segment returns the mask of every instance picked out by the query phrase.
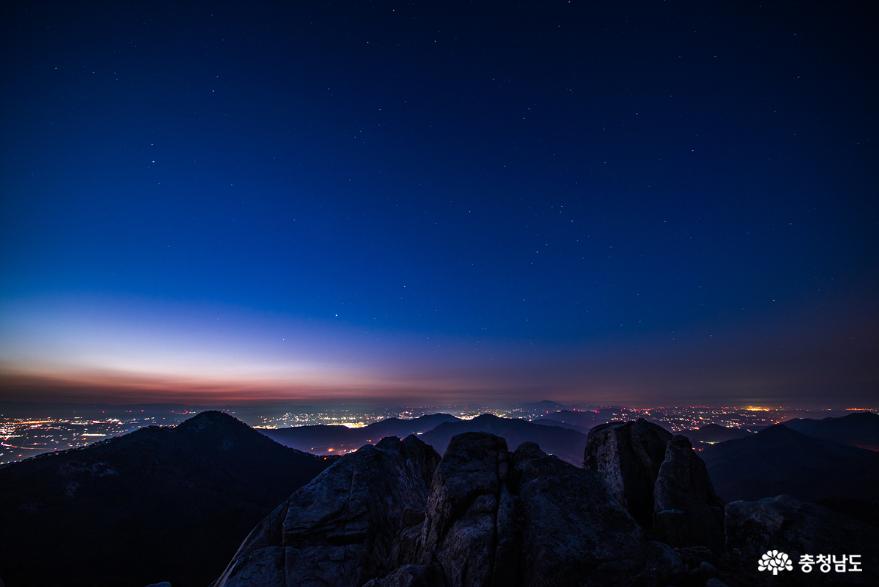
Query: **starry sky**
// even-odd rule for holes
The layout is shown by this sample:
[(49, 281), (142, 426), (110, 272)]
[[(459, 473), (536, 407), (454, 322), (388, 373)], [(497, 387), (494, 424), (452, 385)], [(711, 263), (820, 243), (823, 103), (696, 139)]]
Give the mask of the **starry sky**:
[(534, 399), (631, 404), (772, 402), (872, 406), (879, 400), (879, 166), (877, 162), (877, 44), (865, 2), (510, 2), (496, 3), (302, 2), (7, 2), (2, 9), (3, 66), (0, 123), (0, 401), (258, 401), (317, 398)]

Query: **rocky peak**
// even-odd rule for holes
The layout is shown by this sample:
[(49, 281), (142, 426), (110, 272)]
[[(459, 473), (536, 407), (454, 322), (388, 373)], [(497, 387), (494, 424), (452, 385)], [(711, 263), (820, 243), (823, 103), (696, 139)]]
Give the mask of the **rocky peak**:
[[(536, 444), (527, 442), (511, 453), (503, 439), (488, 433), (466, 433), (453, 437), (443, 458), (415, 437), (389, 438), (345, 456), (293, 495), (252, 532), (214, 587), (245, 585), (349, 585), (367, 587), (444, 587), (628, 585), (724, 585), (718, 578), (748, 574), (761, 552), (770, 547), (833, 552), (858, 552), (876, 545), (875, 532), (855, 522), (840, 527), (826, 510), (780, 498), (771, 501), (730, 503), (726, 512), (726, 545), (723, 538), (723, 505), (714, 493), (704, 465), (687, 440), (643, 421), (605, 425), (592, 434), (586, 456), (587, 468), (576, 467), (542, 451)], [(630, 513), (631, 504), (649, 505), (649, 516), (640, 525)], [(755, 585), (766, 577), (748, 576)]]
[(669, 547), (648, 543), (643, 532), (618, 501), (612, 498), (599, 475), (549, 456), (532, 443), (525, 443), (511, 454), (502, 438), (486, 433), (464, 433), (453, 438), (442, 460), (416, 437), (386, 439), (345, 456), (287, 500), (252, 532), (215, 586), (259, 585), (348, 585), (429, 587), (450, 586), (619, 584), (633, 577), (647, 585), (680, 572), (680, 557)]
[(452, 585), (486, 585), (495, 572), (497, 554), (496, 549), (499, 534), (498, 515), (503, 489), (509, 470), (509, 455), (504, 439), (484, 433), (466, 433), (454, 437), (434, 475), (431, 493), (427, 503), (427, 517), (422, 530), (420, 563), (437, 563)]
[(594, 427), (588, 435), (584, 461), (585, 467), (601, 475), (611, 492), (639, 523), (646, 527), (651, 526), (654, 512), (653, 490), (660, 467), (665, 458), (667, 444), (672, 437), (670, 433), (659, 426), (642, 419), (632, 422), (612, 422)]
[(660, 467), (654, 487), (654, 531), (666, 542), (675, 546), (705, 545), (718, 553), (723, 547), (723, 503), (713, 490), (705, 464), (693, 450), (689, 440), (683, 436), (674, 436), (667, 444), (665, 457)]
[(176, 430), (183, 432), (199, 432), (214, 429), (249, 429), (248, 426), (236, 418), (230, 415), (220, 411), (203, 411), (177, 425)]
[(385, 575), (413, 557), (429, 492), (429, 480), (440, 459), (434, 450), (413, 436), (403, 441), (388, 437), (374, 446), (368, 445), (340, 459), (308, 484), (296, 492), (252, 532), (215, 585), (226, 587), (252, 585), (361, 585), (371, 577)]
[(641, 419), (634, 422), (611, 423), (593, 428), (588, 436), (584, 462), (586, 468), (600, 475), (613, 495), (621, 502), (641, 526), (663, 541), (676, 546), (704, 545), (718, 551), (722, 548), (723, 532), (723, 503), (714, 492), (705, 465), (692, 448), (688, 439), (683, 436), (674, 436), (659, 426)]

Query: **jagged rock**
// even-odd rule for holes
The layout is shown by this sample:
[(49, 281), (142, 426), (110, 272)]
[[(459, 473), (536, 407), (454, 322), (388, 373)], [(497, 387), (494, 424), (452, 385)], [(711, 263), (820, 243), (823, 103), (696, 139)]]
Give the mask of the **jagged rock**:
[(522, 585), (539, 586), (594, 584), (614, 584), (641, 571), (646, 547), (641, 530), (623, 508), (613, 499), (599, 477), (593, 473), (573, 466), (545, 454), (533, 443), (522, 444), (513, 456), (512, 488), (519, 506), (521, 534), (520, 554), (512, 559), (519, 562), (518, 576)]
[(215, 586), (262, 585), (404, 587), (448, 587), (633, 585), (658, 586), (686, 578), (686, 567), (674, 547), (650, 540), (595, 472), (576, 467), (544, 452), (531, 442), (510, 453), (503, 439), (486, 433), (465, 433), (454, 438), (438, 466), (436, 453), (411, 436), (404, 441), (388, 439), (343, 457), (285, 503), (252, 532)]
[(386, 438), (374, 446), (367, 446), (340, 459), (310, 483), (296, 492), (253, 531), (215, 585), (221, 587), (252, 585), (296, 585), (301, 586), (360, 585), (373, 578), (385, 576), (415, 556), (415, 544), (424, 515), (430, 480), (439, 458), (435, 451), (411, 435), (402, 441), (396, 438)]
[(870, 585), (879, 585), (879, 529), (815, 504), (800, 501), (790, 496), (782, 495), (754, 501), (738, 501), (727, 504), (725, 511), (726, 546), (730, 569), (741, 569), (743, 581), (749, 576), (751, 585), (770, 580), (756, 571), (756, 563), (761, 555), (772, 548), (787, 553), (795, 563), (801, 554), (837, 554), (861, 554), (861, 573), (833, 574), (834, 582)]
[(514, 454), (508, 454), (503, 439), (482, 433), (467, 433), (454, 438), (436, 472), (424, 527), (420, 562), (425, 565), (435, 564), (441, 571), (443, 580), (436, 584), (456, 587), (497, 585), (550, 586), (605, 584), (661, 584), (663, 579), (683, 572), (683, 566), (674, 550), (665, 545), (647, 543), (642, 531), (595, 473), (573, 466), (543, 452), (534, 443), (524, 443)]
[(668, 431), (643, 419), (639, 419), (635, 422), (614, 422), (597, 426), (589, 432), (584, 462), (586, 468), (601, 475), (611, 492), (641, 525), (647, 528), (652, 526), (654, 514), (654, 486), (661, 466), (665, 458), (667, 445), (672, 436)]
[(501, 498), (501, 490), (509, 470), (509, 455), (504, 439), (484, 433), (464, 433), (453, 438), (434, 476), (432, 490), (427, 507), (427, 515), (422, 533), (421, 556), (423, 563), (437, 562), (450, 584), (463, 586), (487, 585), (494, 572), (498, 527), (498, 511)]
[(665, 455), (654, 486), (654, 531), (661, 540), (675, 546), (703, 545), (720, 552), (723, 544), (723, 503), (714, 492), (704, 463), (693, 451), (689, 440), (683, 436), (675, 436), (668, 442)]
[(723, 503), (715, 494), (703, 462), (693, 450), (688, 439), (682, 436), (673, 436), (661, 427), (639, 418), (636, 422), (610, 423), (593, 428), (589, 434), (584, 462), (585, 467), (601, 475), (611, 492), (643, 527), (651, 531), (656, 538), (675, 546), (703, 545), (717, 551), (722, 550), (723, 534)]

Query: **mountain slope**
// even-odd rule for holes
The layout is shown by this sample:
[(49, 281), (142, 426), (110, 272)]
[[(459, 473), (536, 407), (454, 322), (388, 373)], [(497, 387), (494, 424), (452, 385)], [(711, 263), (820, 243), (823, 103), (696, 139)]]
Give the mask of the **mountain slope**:
[(730, 440), (734, 440), (749, 437), (752, 433), (745, 430), (734, 428), (729, 428), (715, 424), (709, 424), (697, 429), (684, 431), (679, 433), (689, 439), (693, 445), (698, 447), (720, 443)]
[(879, 415), (868, 412), (860, 412), (837, 418), (825, 418), (820, 420), (810, 419), (796, 419), (784, 423), (785, 426), (808, 436), (875, 451), (879, 451)]
[(454, 436), (467, 432), (481, 432), (493, 434), (505, 439), (509, 447), (514, 448), (526, 442), (536, 443), (544, 451), (577, 466), (582, 465), (582, 457), (586, 444), (586, 435), (571, 429), (523, 420), (502, 418), (489, 414), (484, 414), (473, 419), (445, 423), (422, 435), (421, 440), (430, 445), (442, 455)]
[(166, 579), (176, 585), (203, 585), (218, 574), (245, 534), (290, 492), (303, 485), (328, 465), (326, 460), (280, 446), (234, 418), (218, 412), (204, 412), (172, 428), (149, 427), (84, 448), (44, 455), (0, 468), (0, 575), (8, 585), (140, 585)]
[(260, 431), (266, 436), (285, 446), (317, 454), (335, 453), (352, 451), (368, 443), (377, 443), (383, 438), (391, 436), (404, 437), (414, 434), (418, 435), (428, 431), (443, 423), (458, 421), (458, 418), (448, 414), (438, 413), (410, 419), (389, 418), (361, 428), (352, 428), (336, 425), (319, 425), (274, 429), (265, 429)]
[(613, 419), (613, 410), (601, 409), (603, 410), (585, 410), (581, 411), (569, 410), (564, 410), (552, 413), (535, 420), (538, 423), (563, 427), (571, 427), (584, 433), (588, 433), (590, 429), (598, 425), (606, 423)]
[(782, 494), (789, 494), (806, 500), (857, 499), (870, 500), (875, 498), (875, 487), (879, 486), (879, 454), (806, 436), (783, 425), (776, 425), (744, 439), (729, 441), (707, 448), (701, 453), (718, 494), (726, 500), (753, 499)]

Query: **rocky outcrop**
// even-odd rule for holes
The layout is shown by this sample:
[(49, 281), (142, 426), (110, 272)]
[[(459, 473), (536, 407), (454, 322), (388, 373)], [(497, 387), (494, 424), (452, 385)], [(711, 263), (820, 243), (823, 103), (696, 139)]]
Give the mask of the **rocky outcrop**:
[(411, 435), (403, 441), (392, 437), (340, 459), (310, 483), (295, 493), (252, 531), (215, 586), (222, 587), (253, 585), (297, 585), (301, 586), (360, 585), (372, 578), (386, 575), (414, 556), (432, 475), (439, 459), (434, 450)]
[[(815, 504), (804, 502), (789, 496), (782, 495), (753, 501), (737, 501), (727, 504), (725, 514), (726, 542), (728, 565), (731, 569), (738, 569), (742, 580), (750, 584), (759, 584), (773, 580), (755, 572), (756, 562), (767, 551), (773, 549), (787, 553), (796, 565), (801, 554), (810, 554), (815, 557), (820, 554), (829, 555), (861, 554), (862, 572), (831, 575), (834, 584), (850, 584), (879, 585), (879, 530), (875, 527)], [(816, 569), (811, 574), (820, 574)]]
[(589, 434), (584, 462), (586, 468), (598, 473), (604, 480), (611, 492), (640, 524), (659, 540), (675, 546), (702, 545), (719, 552), (723, 542), (723, 503), (714, 492), (705, 465), (692, 449), (689, 440), (682, 436), (674, 436), (657, 425), (640, 419), (634, 422), (611, 423), (593, 428)]
[(723, 547), (723, 527), (724, 505), (714, 492), (704, 463), (693, 450), (689, 440), (683, 436), (675, 436), (668, 442), (665, 457), (660, 467), (654, 487), (654, 531), (660, 539), (674, 546), (705, 545), (718, 553)]
[(499, 538), (510, 534), (511, 517), (502, 515), (502, 511), (511, 510), (509, 491), (505, 487), (509, 473), (510, 460), (505, 441), (499, 437), (481, 433), (465, 433), (454, 438), (434, 476), (420, 547), (422, 563), (438, 565), (450, 584), (466, 586), (485, 585), (511, 561), (504, 560)]
[(545, 454), (533, 443), (522, 444), (512, 455), (501, 438), (481, 433), (469, 433), (454, 437), (435, 475), (422, 537), (421, 563), (439, 567), (445, 585), (466, 586), (499, 585), (572, 585), (609, 582), (644, 571), (645, 544), (642, 532), (623, 508), (612, 498), (598, 476)]
[(674, 553), (655, 551), (650, 548), (641, 530), (631, 517), (610, 495), (602, 480), (592, 472), (572, 466), (544, 453), (535, 444), (524, 444), (513, 454), (510, 492), (514, 497), (519, 533), (513, 559), (520, 562), (514, 569), (519, 581), (500, 584), (543, 585), (607, 585), (642, 582), (649, 585), (668, 572), (661, 560), (666, 554), (675, 559)]
[(645, 527), (651, 527), (654, 514), (653, 490), (661, 466), (665, 458), (667, 445), (672, 436), (668, 431), (643, 419), (633, 422), (614, 422), (597, 426), (589, 432), (584, 462), (585, 467), (601, 475), (611, 492), (638, 522)]
[[(853, 520), (840, 523), (840, 517), (826, 509), (784, 497), (729, 504), (726, 509), (726, 545), (723, 539), (723, 504), (714, 493), (703, 463), (684, 436), (674, 437), (654, 425), (642, 421), (601, 427), (591, 438), (584, 469), (545, 453), (535, 444), (527, 442), (511, 453), (503, 439), (486, 433), (464, 433), (453, 438), (442, 460), (417, 437), (389, 438), (345, 456), (283, 503), (252, 532), (214, 587), (253, 585), (285, 586), (448, 587), (641, 586), (710, 586), (762, 584), (767, 578), (756, 573), (756, 562), (767, 549), (786, 550), (793, 558), (801, 554), (864, 554), (864, 576), (873, 581), (874, 553), (879, 552), (875, 529)], [(639, 524), (630, 512), (632, 504), (650, 504), (650, 515)]]
[(366, 585), (370, 587), (443, 587), (607, 585), (625, 584), (662, 585), (685, 570), (677, 551), (666, 545), (648, 541), (643, 531), (607, 489), (599, 475), (564, 462), (528, 442), (511, 454), (502, 438), (483, 433), (465, 433), (454, 438), (440, 463), (431, 449), (412, 436), (404, 440), (386, 439), (342, 458), (311, 483), (297, 492), (252, 532), (215, 586), (264, 585)]

